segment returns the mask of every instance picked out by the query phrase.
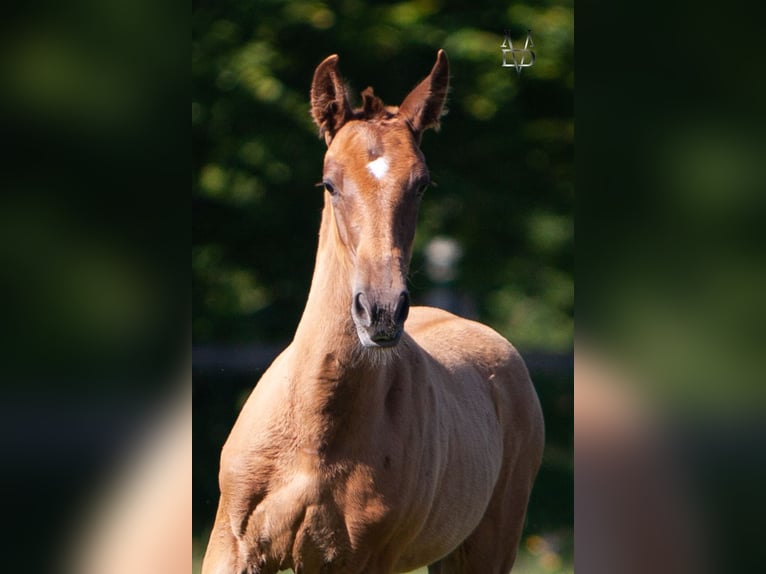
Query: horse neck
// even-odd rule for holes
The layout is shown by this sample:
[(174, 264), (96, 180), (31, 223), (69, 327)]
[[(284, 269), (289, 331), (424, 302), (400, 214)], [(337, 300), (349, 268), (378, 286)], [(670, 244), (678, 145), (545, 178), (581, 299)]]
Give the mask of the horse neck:
[(350, 314), (351, 297), (350, 276), (353, 271), (353, 267), (341, 248), (330, 204), (326, 203), (323, 212), (314, 272), (306, 305), (295, 335), (294, 345), (300, 348), (304, 358), (311, 355), (333, 353), (340, 358), (354, 355), (358, 350), (359, 344)]
[(352, 263), (341, 246), (330, 205), (326, 202), (323, 212), (315, 268), (308, 299), (292, 345), (293, 368), (292, 393), (295, 415), (304, 429), (307, 443), (313, 443), (313, 437), (326, 444), (334, 433), (334, 428), (349, 429), (369, 415), (384, 399), (387, 392), (385, 370), (391, 367), (376, 359), (377, 354), (366, 352), (359, 341), (351, 316), (351, 277), (354, 271)]

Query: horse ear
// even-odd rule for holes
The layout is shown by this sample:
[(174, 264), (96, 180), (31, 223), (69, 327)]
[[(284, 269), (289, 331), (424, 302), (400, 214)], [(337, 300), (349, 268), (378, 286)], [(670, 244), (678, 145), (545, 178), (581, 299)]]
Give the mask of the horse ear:
[(351, 109), (346, 88), (341, 79), (337, 66), (339, 58), (336, 54), (330, 56), (320, 63), (314, 73), (311, 89), (311, 113), (314, 121), (319, 128), (319, 135), (325, 139), (328, 146), (336, 133), (351, 116)]
[(418, 136), (428, 128), (439, 129), (439, 120), (444, 111), (444, 105), (449, 85), (449, 65), (446, 53), (441, 48), (437, 55), (437, 59), (429, 75), (424, 79), (409, 93), (400, 106), (398, 113), (406, 119)]

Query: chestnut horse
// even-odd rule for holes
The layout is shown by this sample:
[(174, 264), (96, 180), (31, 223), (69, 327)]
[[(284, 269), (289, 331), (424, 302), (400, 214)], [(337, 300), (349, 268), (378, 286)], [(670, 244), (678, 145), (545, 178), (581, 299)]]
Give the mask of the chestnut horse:
[(440, 50), (430, 74), (397, 107), (385, 106), (369, 87), (362, 94), (363, 106), (353, 109), (337, 68), (338, 55), (329, 56), (316, 68), (311, 89), (311, 113), (328, 147), (324, 162), (324, 201), (316, 265), (306, 306), (291, 345), (275, 360), (252, 392), (222, 450), (220, 473), (220, 502), (203, 565), (203, 574), (272, 574), (291, 567), (298, 574), (392, 574), (429, 565), (429, 573), (508, 573), (514, 561), (530, 492), (541, 461), (544, 430), (539, 402), (522, 358), (510, 343), (488, 327), (433, 308), (410, 307), (406, 282), (420, 199), (430, 178), (419, 143), (425, 129), (438, 127), (449, 82), (447, 54)]

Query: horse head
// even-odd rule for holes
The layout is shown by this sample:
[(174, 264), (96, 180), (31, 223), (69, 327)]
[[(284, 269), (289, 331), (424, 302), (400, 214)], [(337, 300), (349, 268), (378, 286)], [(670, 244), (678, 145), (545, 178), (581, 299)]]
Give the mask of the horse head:
[(361, 345), (369, 348), (395, 346), (400, 339), (409, 310), (410, 298), (406, 283), (420, 200), (430, 181), (429, 172), (419, 146), (423, 132), (430, 128), (438, 128), (449, 84), (449, 68), (446, 54), (440, 50), (430, 74), (413, 89), (398, 107), (386, 105), (368, 88), (362, 92), (362, 105), (356, 109), (351, 106), (347, 89), (339, 75), (337, 54), (326, 58), (315, 70), (311, 90), (311, 114), (327, 145), (322, 180), (326, 205), (330, 206), (334, 223), (335, 247), (350, 267), (349, 308)]

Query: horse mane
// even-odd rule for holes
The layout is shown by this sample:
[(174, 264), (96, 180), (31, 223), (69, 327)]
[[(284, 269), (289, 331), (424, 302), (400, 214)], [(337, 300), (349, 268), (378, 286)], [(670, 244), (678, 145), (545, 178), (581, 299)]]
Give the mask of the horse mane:
[(354, 109), (352, 113), (353, 118), (359, 120), (389, 119), (393, 117), (397, 111), (397, 107), (386, 106), (380, 97), (376, 96), (372, 87), (368, 87), (361, 92), (362, 102), (361, 106)]

